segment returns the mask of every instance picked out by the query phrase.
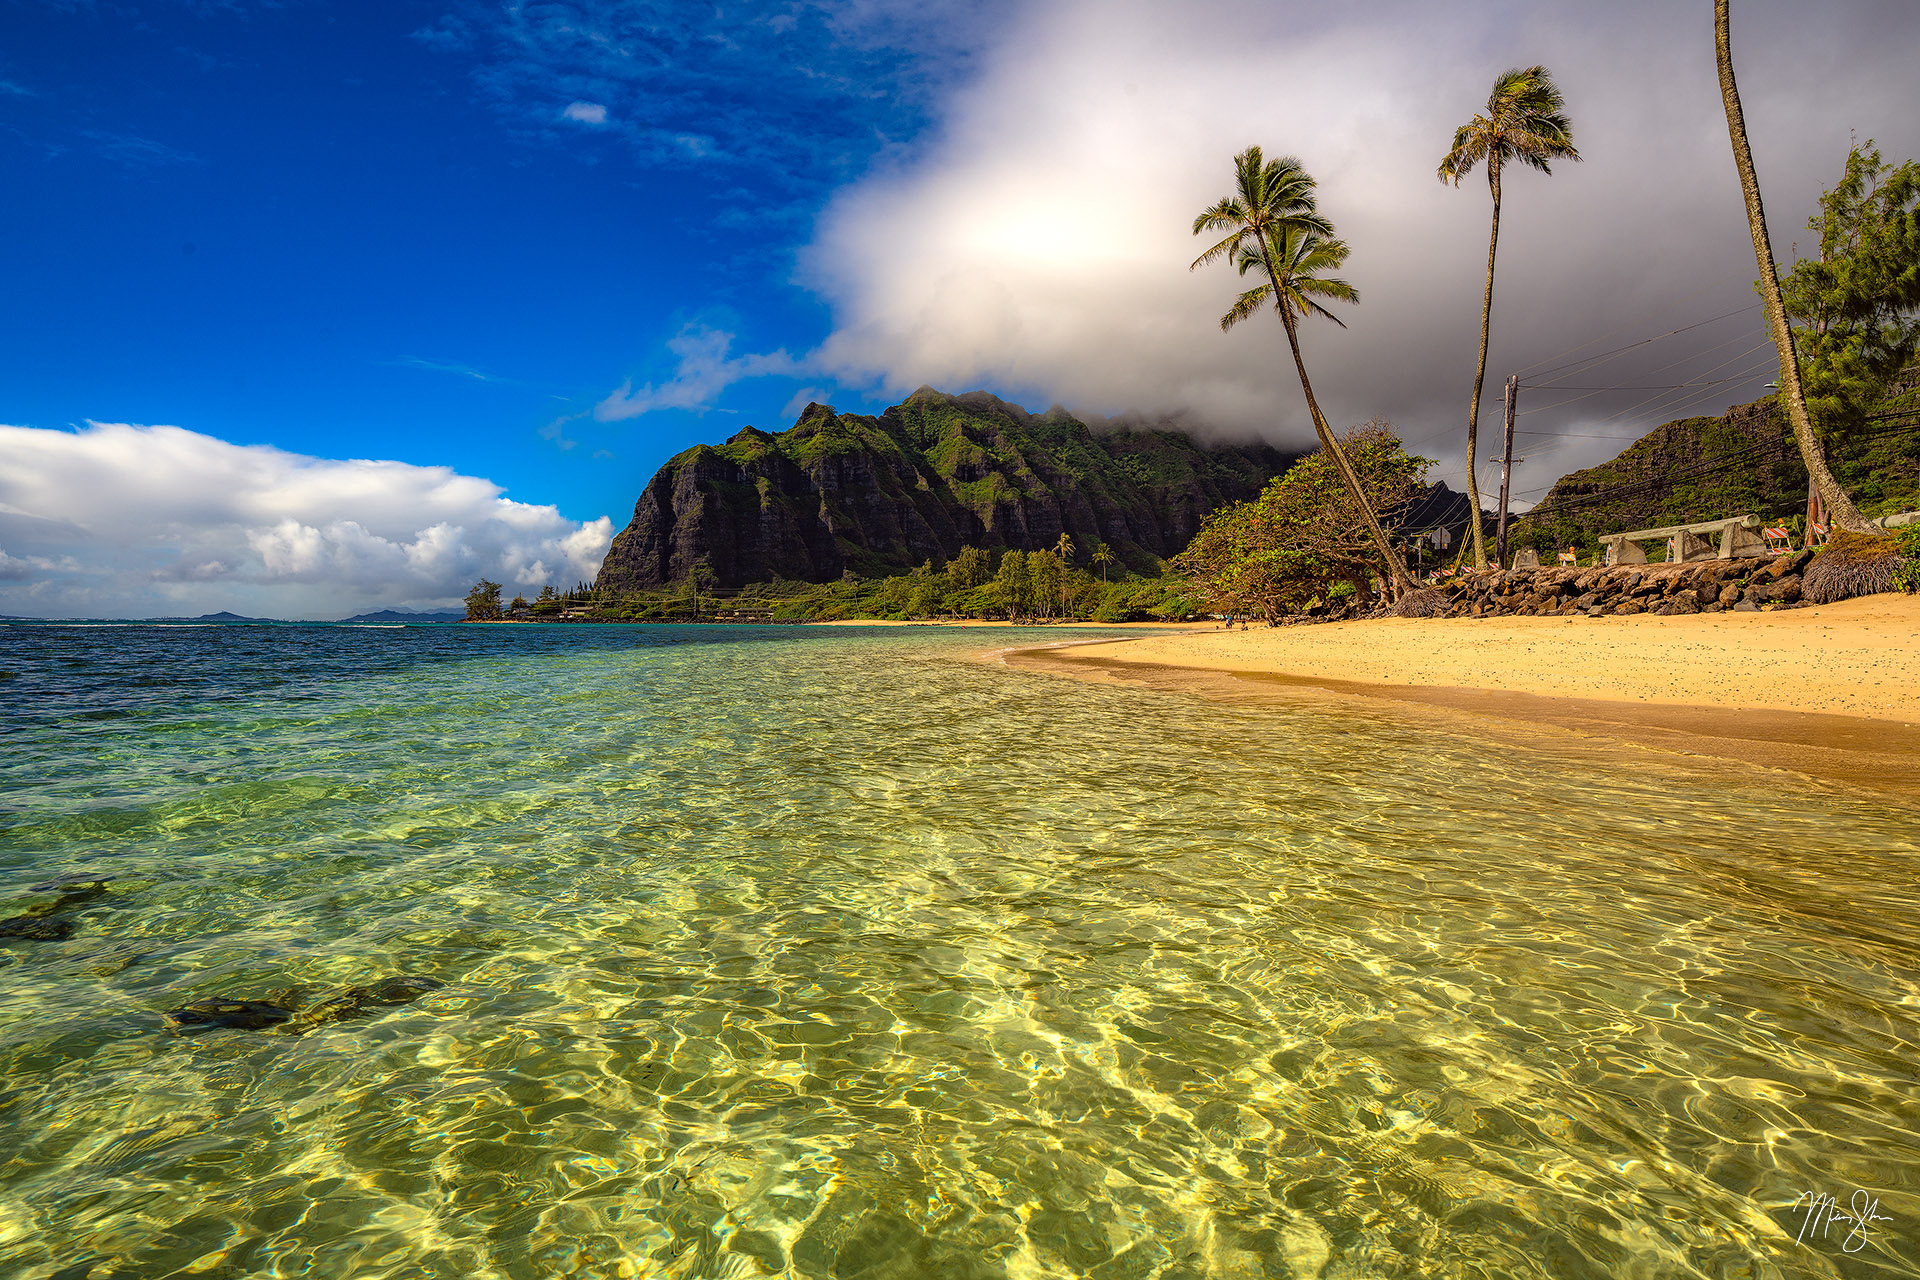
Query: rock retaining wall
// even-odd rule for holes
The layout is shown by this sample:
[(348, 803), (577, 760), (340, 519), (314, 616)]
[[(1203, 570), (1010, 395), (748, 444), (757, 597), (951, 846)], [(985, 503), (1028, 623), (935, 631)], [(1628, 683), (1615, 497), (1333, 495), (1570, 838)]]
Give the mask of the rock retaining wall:
[(1678, 564), (1626, 565), (1581, 569), (1562, 567), (1468, 572), (1430, 591), (1428, 617), (1668, 615), (1787, 608), (1801, 603), (1802, 574), (1815, 552), (1805, 550), (1777, 557), (1712, 560)]

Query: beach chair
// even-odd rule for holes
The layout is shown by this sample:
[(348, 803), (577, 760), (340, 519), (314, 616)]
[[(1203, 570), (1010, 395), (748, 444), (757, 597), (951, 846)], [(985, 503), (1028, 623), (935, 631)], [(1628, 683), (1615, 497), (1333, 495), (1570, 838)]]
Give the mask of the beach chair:
[(1777, 555), (1792, 551), (1792, 538), (1788, 528), (1781, 526), (1762, 529), (1769, 553)]

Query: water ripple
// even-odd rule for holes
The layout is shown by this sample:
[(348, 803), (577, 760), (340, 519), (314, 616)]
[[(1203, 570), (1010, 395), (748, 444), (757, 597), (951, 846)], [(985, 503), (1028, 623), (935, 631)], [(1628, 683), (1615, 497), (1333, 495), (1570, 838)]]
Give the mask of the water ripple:
[[(66, 940), (0, 940), (0, 1253), (18, 1274), (285, 1276), (1325, 1277), (1899, 1276), (1920, 1271), (1916, 823), (1894, 804), (1640, 754), (1631, 769), (1570, 749), (1502, 750), (1371, 707), (1241, 707), (1140, 688), (1080, 684), (971, 661), (974, 634), (667, 628), (48, 628), (0, 627), (9, 696), (0, 773), (0, 911), (72, 922)], [(159, 1015), (190, 1000), (343, 990), (402, 973), (445, 985), (341, 1020), (172, 1036)], [(1800, 1192), (1872, 1190), (1888, 1217), (1851, 1253), (1838, 1230), (1801, 1240)], [(30, 886), (78, 871), (113, 876), (104, 895)]]

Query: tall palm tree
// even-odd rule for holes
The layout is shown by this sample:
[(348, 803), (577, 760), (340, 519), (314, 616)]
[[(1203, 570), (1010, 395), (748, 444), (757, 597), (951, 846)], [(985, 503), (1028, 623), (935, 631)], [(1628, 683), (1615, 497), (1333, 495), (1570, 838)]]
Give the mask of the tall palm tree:
[(1282, 321), (1316, 434), (1334, 463), (1385, 564), (1392, 595), (1397, 596), (1413, 589), (1403, 561), (1392, 547), (1350, 463), (1317, 404), (1299, 347), (1298, 321), (1315, 315), (1346, 327), (1315, 298), (1358, 303), (1359, 293), (1347, 282), (1324, 274), (1341, 267), (1350, 252), (1347, 244), (1335, 238), (1332, 223), (1316, 210), (1315, 182), (1294, 156), (1265, 160), (1260, 147), (1254, 145), (1235, 157), (1235, 190), (1204, 210), (1194, 221), (1193, 234), (1228, 232), (1192, 263), (1190, 270), (1223, 257), (1233, 261), (1240, 275), (1263, 274), (1267, 282), (1242, 293), (1219, 323), (1224, 332), (1270, 304)]
[(1075, 547), (1068, 533), (1064, 529), (1055, 544), (1054, 551), (1061, 565), (1060, 580), (1061, 602), (1061, 617), (1065, 617), (1067, 610), (1068, 583), (1067, 572)]
[(1768, 324), (1779, 358), (1781, 390), (1793, 432), (1813, 485), (1834, 523), (1847, 530), (1866, 531), (1872, 528), (1829, 470), (1822, 445), (1810, 422), (1792, 332), (1786, 317), (1735, 78), (1730, 49), (1728, 0), (1715, 0), (1716, 49), (1720, 85), (1736, 166), (1745, 198), (1746, 212), (1760, 276), (1758, 283)]
[(1096, 543), (1091, 559), (1094, 564), (1101, 566), (1103, 584), (1108, 581), (1107, 575), (1108, 567), (1115, 563), (1115, 558), (1110, 548), (1104, 542)]
[(1562, 96), (1544, 66), (1510, 69), (1496, 79), (1485, 112), (1458, 128), (1452, 146), (1438, 168), (1439, 180), (1457, 185), (1477, 165), (1484, 161), (1492, 199), (1492, 218), (1479, 351), (1471, 400), (1467, 440), (1467, 485), (1472, 512), (1471, 533), (1475, 568), (1486, 568), (1487, 560), (1479, 516), (1481, 501), (1478, 488), (1477, 424), (1487, 355), (1502, 194), (1502, 171), (1509, 162), (1519, 162), (1549, 174), (1553, 159), (1579, 160)]

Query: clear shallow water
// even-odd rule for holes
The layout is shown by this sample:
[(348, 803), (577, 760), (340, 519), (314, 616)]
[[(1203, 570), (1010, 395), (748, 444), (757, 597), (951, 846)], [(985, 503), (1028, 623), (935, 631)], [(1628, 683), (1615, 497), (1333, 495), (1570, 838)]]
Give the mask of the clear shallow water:
[[(0, 1275), (166, 1276), (1447, 1277), (1910, 1276), (1920, 1271), (1920, 908), (1913, 809), (1639, 752), (1632, 772), (1570, 750), (1504, 751), (1370, 708), (1245, 708), (1143, 689), (1083, 684), (965, 660), (1009, 632), (594, 628), (11, 628), (0, 628), (0, 916), (51, 903), (27, 885), (76, 870), (116, 876), (106, 894), (67, 907), (68, 940), (0, 940)], [(353, 986), (399, 973), (439, 979), (439, 991), (332, 1024), (169, 1035), (160, 1014), (190, 999)], [(1884, 1220), (1850, 1253), (1847, 1223), (1803, 1231), (1800, 1192), (1875, 1193)]]

